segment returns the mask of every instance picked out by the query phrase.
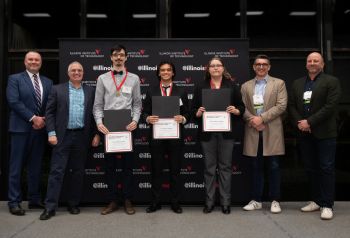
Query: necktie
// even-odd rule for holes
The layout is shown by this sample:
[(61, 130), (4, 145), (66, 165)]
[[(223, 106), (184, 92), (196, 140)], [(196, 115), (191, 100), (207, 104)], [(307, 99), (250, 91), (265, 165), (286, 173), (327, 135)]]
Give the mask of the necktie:
[(36, 102), (37, 108), (37, 114), (40, 115), (41, 109), (41, 92), (39, 83), (38, 78), (36, 74), (33, 74), (34, 83), (35, 95)]
[(162, 86), (164, 90), (166, 95), (164, 96), (168, 96), (168, 92), (166, 91), (171, 87), (169, 86)]

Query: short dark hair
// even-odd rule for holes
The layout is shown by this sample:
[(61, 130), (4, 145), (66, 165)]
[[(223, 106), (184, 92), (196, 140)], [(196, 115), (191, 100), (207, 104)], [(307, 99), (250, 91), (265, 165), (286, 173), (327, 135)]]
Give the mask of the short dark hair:
[(270, 65), (270, 59), (267, 55), (263, 54), (260, 54), (256, 56), (254, 60), (254, 64), (255, 63), (257, 59), (263, 59), (267, 60)]
[(127, 55), (127, 51), (125, 47), (125, 46), (118, 44), (116, 45), (114, 45), (110, 50), (110, 55), (112, 55), (114, 51), (121, 52), (119, 51), (124, 50), (126, 55)]
[(176, 76), (176, 71), (175, 66), (172, 62), (168, 61), (162, 61), (158, 64), (156, 74), (160, 82), (161, 78), (159, 75), (160, 67), (166, 64), (170, 65), (172, 69), (173, 75), (172, 79), (173, 78)]

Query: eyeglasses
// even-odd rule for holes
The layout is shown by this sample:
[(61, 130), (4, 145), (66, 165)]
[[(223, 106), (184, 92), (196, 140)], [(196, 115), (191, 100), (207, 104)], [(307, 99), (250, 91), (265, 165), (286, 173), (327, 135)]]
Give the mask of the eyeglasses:
[(115, 57), (119, 57), (117, 56), (121, 57), (123, 57), (127, 56), (123, 53), (113, 53), (112, 56)]
[(266, 63), (258, 63), (253, 65), (255, 65), (255, 66), (260, 68), (264, 67), (268, 67), (270, 65)]
[(211, 68), (215, 68), (216, 66), (216, 68), (223, 67), (223, 65), (221, 64), (213, 64), (208, 66)]

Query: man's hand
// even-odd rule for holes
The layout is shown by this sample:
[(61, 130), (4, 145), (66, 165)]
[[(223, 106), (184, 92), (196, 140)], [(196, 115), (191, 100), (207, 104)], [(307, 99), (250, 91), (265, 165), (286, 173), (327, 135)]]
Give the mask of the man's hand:
[(146, 119), (146, 122), (152, 124), (156, 123), (157, 121), (158, 123), (159, 117), (155, 115), (150, 115), (152, 116), (148, 116)]
[(45, 117), (35, 116), (34, 116), (32, 120), (33, 125), (32, 126), (33, 128), (37, 130), (40, 129), (44, 128), (45, 126)]
[(185, 118), (181, 115), (176, 115), (175, 117), (174, 115), (174, 120), (178, 123), (183, 123), (184, 119)]
[(49, 136), (48, 139), (49, 144), (54, 145), (56, 145), (58, 143), (57, 136), (53, 135), (55, 136)]
[(205, 108), (203, 107), (199, 107), (196, 113), (196, 117), (201, 117), (203, 113), (204, 111), (205, 113)]
[(92, 144), (91, 143), (92, 147), (97, 147), (99, 145), (100, 141), (100, 136), (97, 134), (93, 137)]
[(129, 125), (128, 124), (126, 128), (128, 131), (132, 131), (136, 129), (137, 127), (137, 122), (136, 121), (132, 121)]
[(109, 130), (105, 127), (103, 123), (99, 124), (98, 123), (97, 127), (99, 131), (105, 135), (109, 133)]
[(307, 132), (311, 133), (311, 128), (307, 120), (306, 119), (298, 121), (298, 126), (299, 130), (304, 131), (302, 132)]

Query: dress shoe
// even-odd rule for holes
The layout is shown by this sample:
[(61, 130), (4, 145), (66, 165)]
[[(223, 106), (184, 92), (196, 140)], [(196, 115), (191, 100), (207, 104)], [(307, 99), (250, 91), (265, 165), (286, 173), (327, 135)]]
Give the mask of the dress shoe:
[(322, 220), (331, 220), (333, 217), (333, 212), (332, 208), (324, 207), (322, 207), (321, 210), (321, 216), (320, 216)]
[(124, 205), (125, 210), (126, 214), (131, 215), (135, 214), (136, 211), (135, 210), (133, 207), (133, 206), (130, 200), (126, 199)]
[(212, 212), (214, 210), (214, 206), (208, 206), (206, 204), (203, 210), (203, 213), (207, 214)]
[(12, 215), (21, 216), (25, 215), (25, 210), (20, 207), (22, 206), (18, 205), (14, 207), (9, 207), (9, 210)]
[(80, 211), (79, 207), (75, 206), (70, 206), (66, 209), (68, 210), (70, 214), (75, 215), (79, 214), (80, 212)]
[(156, 211), (161, 209), (161, 205), (158, 203), (153, 203), (148, 207), (146, 209), (146, 213), (151, 213), (156, 212)]
[(171, 209), (174, 210), (172, 211), (178, 214), (181, 214), (183, 211), (181, 207), (178, 203), (172, 203), (171, 205)]
[(102, 209), (101, 214), (102, 215), (106, 215), (115, 211), (118, 209), (118, 204), (115, 202), (113, 201), (109, 203), (106, 207)]
[(39, 202), (40, 203), (28, 203), (28, 209), (45, 209), (45, 205), (43, 203)]
[(224, 206), (220, 207), (222, 208), (222, 213), (225, 214), (230, 214), (231, 210), (230, 211), (230, 206)]
[(42, 214), (41, 214), (39, 219), (42, 220), (47, 220), (51, 218), (53, 216), (55, 216), (56, 212), (55, 214), (55, 210), (48, 211), (50, 210), (45, 209)]

